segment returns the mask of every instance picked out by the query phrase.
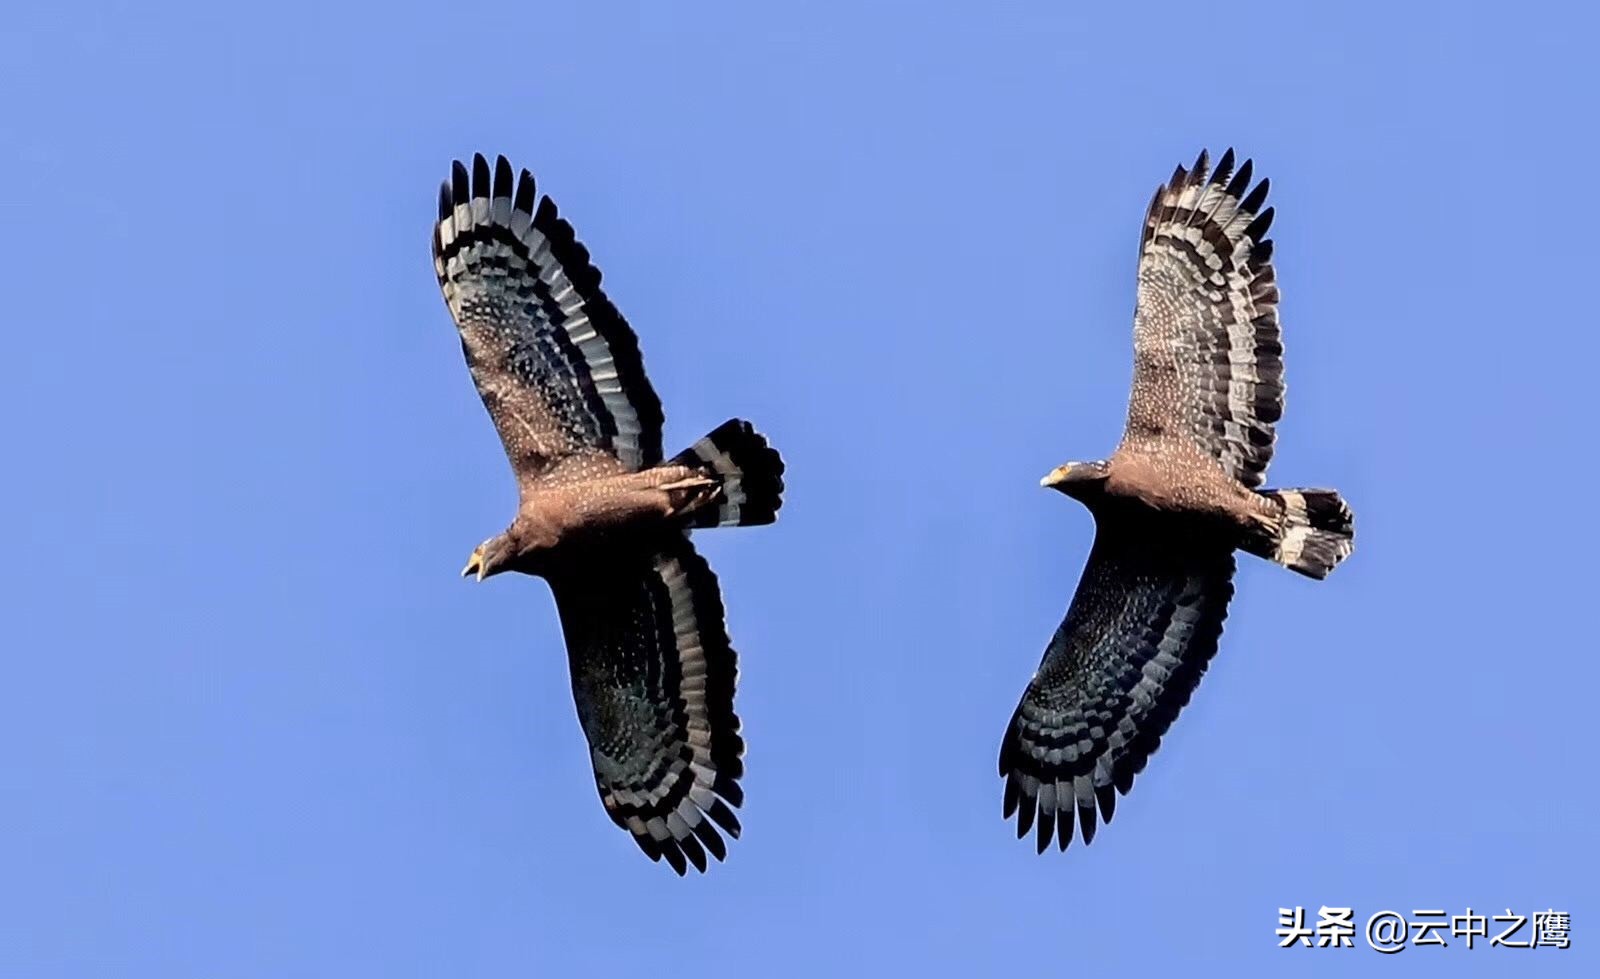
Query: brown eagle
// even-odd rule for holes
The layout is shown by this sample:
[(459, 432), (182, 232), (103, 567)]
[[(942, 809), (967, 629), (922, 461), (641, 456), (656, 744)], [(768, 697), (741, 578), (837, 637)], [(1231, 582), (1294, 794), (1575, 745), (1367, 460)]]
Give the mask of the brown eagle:
[(1269, 182), (1252, 185), (1252, 162), (1236, 169), (1231, 148), (1211, 172), (1206, 152), (1157, 190), (1145, 218), (1139, 259), (1132, 390), (1123, 440), (1108, 461), (1069, 463), (1052, 471), (1041, 483), (1083, 502), (1096, 520), (1096, 535), (1080, 585), (1006, 731), (999, 758), (1005, 818), (1016, 814), (1019, 839), (1036, 826), (1039, 853), (1054, 840), (1065, 850), (1076, 822), (1086, 845), (1094, 838), (1098, 818), (1111, 821), (1117, 793), (1125, 794), (1190, 696), (1216, 650), (1232, 589), (1235, 549), (1242, 549), (1314, 578), (1323, 578), (1353, 550), (1353, 514), (1334, 490), (1258, 490), (1270, 459), (1285, 390), (1271, 241), (1265, 238), (1274, 210), (1262, 209)]
[(604, 808), (653, 861), (664, 859), (681, 875), (727, 853), (720, 831), (737, 838), (744, 746), (733, 704), (736, 670), (717, 579), (689, 542), (690, 528), (769, 524), (781, 503), (783, 462), (748, 422), (732, 419), (669, 461), (662, 460), (662, 407), (645, 374), (635, 334), (601, 288), (601, 276), (548, 195), (537, 198), (534, 176), (498, 157), (494, 169), (478, 154), (470, 172), (458, 161), (441, 189), (432, 249), (439, 283), (457, 327), (472, 378), (500, 436), (521, 493), (510, 527), (475, 548), (463, 573), (480, 579), (510, 570), (545, 578), (551, 587), (566, 641), (574, 697)]

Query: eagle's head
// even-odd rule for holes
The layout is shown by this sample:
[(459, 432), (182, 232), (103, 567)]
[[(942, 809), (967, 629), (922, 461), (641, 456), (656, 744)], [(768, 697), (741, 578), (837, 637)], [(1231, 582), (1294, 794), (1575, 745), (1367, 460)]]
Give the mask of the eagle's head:
[(1105, 461), (1069, 462), (1055, 468), (1041, 480), (1041, 486), (1051, 488), (1077, 499), (1084, 500), (1102, 493), (1109, 474), (1109, 463)]
[(510, 569), (518, 555), (520, 550), (509, 534), (503, 533), (485, 541), (474, 549), (462, 573), (463, 577), (475, 576), (478, 581)]

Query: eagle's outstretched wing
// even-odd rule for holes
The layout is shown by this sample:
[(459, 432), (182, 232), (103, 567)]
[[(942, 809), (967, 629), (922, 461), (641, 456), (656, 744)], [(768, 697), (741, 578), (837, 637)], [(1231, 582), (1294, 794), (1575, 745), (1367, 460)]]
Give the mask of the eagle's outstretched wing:
[(1264, 179), (1251, 190), (1252, 162), (1247, 160), (1235, 173), (1231, 148), (1211, 173), (1203, 151), (1192, 169), (1177, 168), (1169, 183), (1158, 189), (1147, 212), (1141, 242), (1135, 322), (1135, 370), (1124, 442), (1143, 440), (1175, 441), (1219, 461), (1227, 474), (1250, 488), (1259, 487), (1272, 454), (1275, 422), (1282, 416), (1284, 394), (1282, 349), (1271, 241), (1264, 238), (1272, 221), (1272, 208), (1261, 210), (1270, 183)]
[(707, 852), (721, 861), (727, 850), (717, 828), (737, 838), (741, 827), (731, 808), (742, 804), (743, 742), (733, 704), (737, 662), (724, 627), (724, 612), (716, 577), (684, 535), (670, 535), (655, 548), (610, 556), (549, 576), (567, 644), (575, 701), (589, 746), (599, 792), (607, 812), (654, 861), (664, 857), (681, 876), (689, 863), (704, 872)]
[(1037, 823), (1037, 847), (1043, 853), (1054, 836), (1064, 850), (1073, 836), (1074, 808), (1085, 844), (1093, 839), (1097, 808), (1105, 822), (1112, 818), (1116, 792), (1126, 793), (1197, 684), (1217, 646), (1232, 589), (1233, 559), (1230, 546), (1180, 523), (1147, 516), (1125, 518), (1113, 513), (1100, 515), (1094, 546), (1074, 597), (1010, 723), (1001, 747), (998, 770), (1005, 779), (1004, 810), (1007, 819), (1017, 812), (1019, 839)]
[(512, 167), (504, 157), (497, 158), (492, 179), (486, 159), (477, 155), (470, 176), (464, 164), (455, 162), (452, 179), (442, 185), (432, 248), (440, 286), (457, 325), (471, 374), (504, 444), (519, 483), (618, 468), (608, 455), (632, 471), (656, 464), (661, 460), (662, 407), (644, 372), (636, 336), (600, 287), (601, 276), (548, 195), (537, 200), (534, 177), (524, 169), (513, 186)]

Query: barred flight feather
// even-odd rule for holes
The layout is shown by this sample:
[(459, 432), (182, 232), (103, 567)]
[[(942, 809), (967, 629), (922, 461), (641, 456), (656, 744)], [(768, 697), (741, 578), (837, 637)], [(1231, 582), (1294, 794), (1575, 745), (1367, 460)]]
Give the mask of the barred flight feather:
[(600, 287), (601, 275), (549, 196), (538, 197), (533, 175), (524, 169), (514, 182), (510, 162), (499, 156), (492, 172), (484, 156), (476, 155), (471, 172), (459, 161), (453, 165), (452, 179), (441, 186), (439, 216), (433, 239), (434, 264), (441, 288), (459, 328), (472, 375), (518, 472), (545, 473), (558, 459), (587, 450), (612, 454), (633, 471), (661, 461), (662, 405), (646, 377), (635, 334)]
[(717, 829), (737, 838), (741, 826), (729, 807), (742, 804), (743, 742), (733, 704), (737, 661), (724, 627), (724, 613), (716, 577), (683, 535), (662, 544), (659, 552), (632, 560), (619, 557), (580, 575), (550, 577), (570, 655), (574, 696), (591, 753), (597, 786), (606, 811), (653, 860), (665, 860), (678, 873), (707, 869), (707, 853), (721, 861), (727, 849)]
[[(1264, 179), (1242, 198), (1254, 172), (1251, 160), (1234, 170), (1234, 152), (1229, 149), (1213, 172), (1203, 151), (1192, 168), (1178, 167), (1169, 183), (1157, 191), (1147, 212), (1141, 242), (1135, 327), (1136, 371), (1129, 412), (1129, 438), (1181, 439), (1218, 461), (1228, 475), (1249, 487), (1259, 486), (1272, 453), (1275, 423), (1281, 418), (1285, 386), (1271, 241), (1265, 238), (1273, 217), (1272, 208), (1261, 210), (1270, 184)], [(1172, 431), (1168, 418), (1182, 418), (1182, 430)]]
[[(1093, 840), (1099, 821), (1109, 822), (1115, 810), (1115, 793), (1126, 794), (1199, 682), (1217, 647), (1232, 590), (1233, 559), (1228, 544), (1203, 539), (1164, 520), (1142, 527), (1117, 517), (1103, 517), (1078, 589), (1008, 727), (999, 758), (999, 772), (1006, 780), (1002, 806), (1006, 818), (1016, 815), (1019, 839), (1036, 829), (1036, 846), (1041, 853), (1052, 844), (1066, 850), (1076, 828), (1085, 845)], [(1170, 546), (1172, 538), (1192, 543)]]

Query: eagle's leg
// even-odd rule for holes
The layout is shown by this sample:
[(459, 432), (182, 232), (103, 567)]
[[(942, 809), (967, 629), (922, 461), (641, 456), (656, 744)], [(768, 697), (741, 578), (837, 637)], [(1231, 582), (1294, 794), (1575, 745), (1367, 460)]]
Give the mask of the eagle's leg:
[(722, 494), (720, 483), (703, 475), (696, 474), (658, 487), (667, 496), (667, 516), (671, 519), (680, 518), (718, 500)]
[(623, 477), (637, 497), (648, 511), (665, 519), (675, 521), (719, 499), (721, 495), (721, 483), (711, 475), (678, 465), (668, 464)]
[(659, 485), (658, 489), (669, 491), (691, 489), (715, 485), (715, 481), (703, 475), (696, 474)]

